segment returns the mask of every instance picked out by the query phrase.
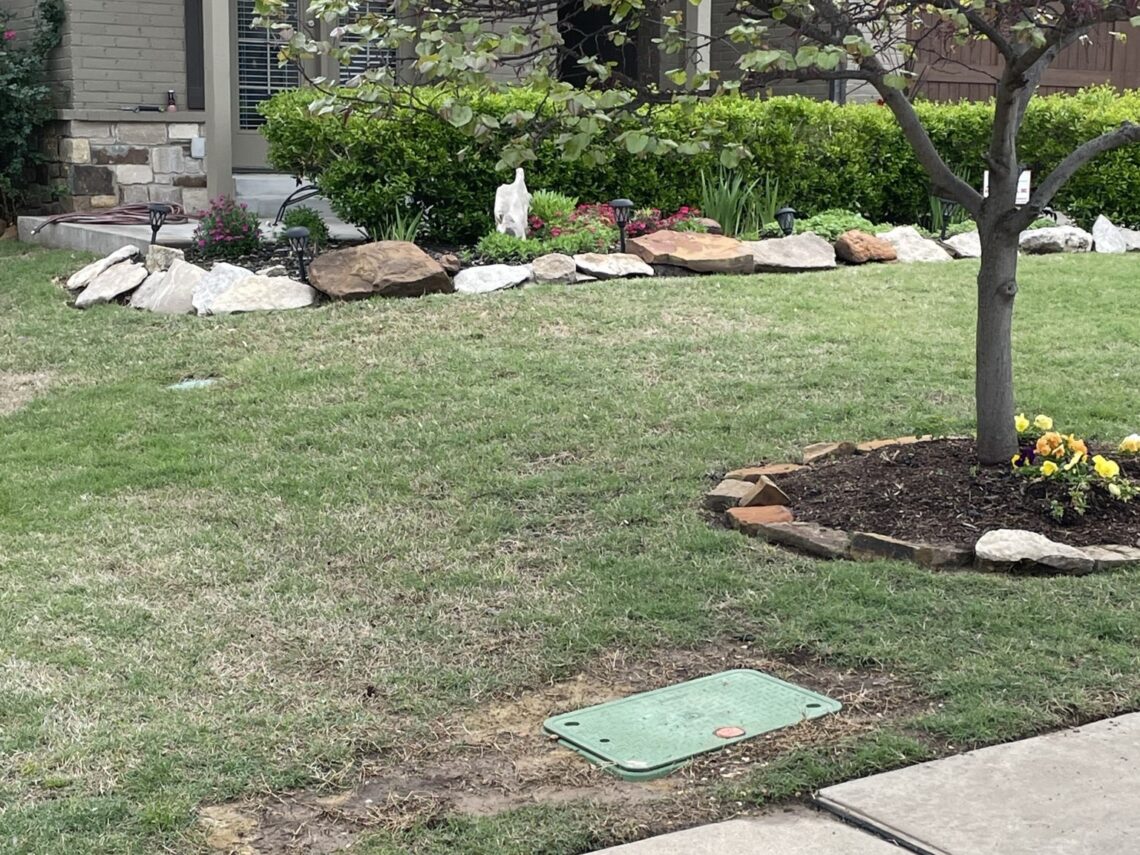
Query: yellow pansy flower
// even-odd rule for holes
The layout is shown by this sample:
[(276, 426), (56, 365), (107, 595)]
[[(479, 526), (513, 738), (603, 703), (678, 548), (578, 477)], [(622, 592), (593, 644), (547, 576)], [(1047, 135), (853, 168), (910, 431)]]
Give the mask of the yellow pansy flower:
[(1023, 412), (1015, 416), (1015, 428), (1018, 433), (1024, 433), (1030, 427), (1030, 422)]
[(1133, 454), (1140, 454), (1140, 434), (1134, 433), (1125, 438), (1120, 445), (1120, 451)]
[(1083, 453), (1078, 452), (1072, 456), (1072, 457), (1064, 466), (1064, 470), (1069, 471), (1084, 460), (1085, 456)]
[(1040, 430), (1045, 431), (1052, 431), (1054, 423), (1052, 419), (1046, 415), (1040, 414), (1035, 417), (1033, 424)]
[(1053, 461), (1045, 461), (1041, 467), (1042, 476), (1049, 477), (1055, 474), (1059, 468)]
[(1096, 455), (1093, 459), (1094, 466), (1098, 475), (1107, 480), (1110, 480), (1118, 476), (1120, 472), (1119, 464), (1100, 455)]
[(1011, 465), (1016, 468), (1020, 462), (1022, 458), (1020, 454), (1015, 454), (1011, 459)]

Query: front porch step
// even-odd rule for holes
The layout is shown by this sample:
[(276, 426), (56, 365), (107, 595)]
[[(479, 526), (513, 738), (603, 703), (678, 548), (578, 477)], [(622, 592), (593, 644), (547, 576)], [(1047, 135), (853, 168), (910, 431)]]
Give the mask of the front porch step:
[[(234, 174), (235, 198), (261, 217), (274, 218), (284, 200), (299, 188), (296, 180), (291, 176), (280, 174), (271, 174), (249, 173), (250, 174)], [(318, 196), (299, 204), (316, 210), (327, 222), (337, 219), (326, 199)]]

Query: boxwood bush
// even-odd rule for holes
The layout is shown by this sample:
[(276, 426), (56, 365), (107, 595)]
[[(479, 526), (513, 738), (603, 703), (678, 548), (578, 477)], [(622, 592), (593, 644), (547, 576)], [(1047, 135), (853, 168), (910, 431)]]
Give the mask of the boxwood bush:
[[(430, 114), (409, 110), (394, 118), (315, 116), (306, 109), (312, 93), (301, 90), (281, 94), (263, 106), (271, 163), (278, 169), (315, 180), (341, 217), (369, 229), (403, 203), (427, 209), (425, 236), (439, 242), (472, 244), (491, 229), (494, 188), (512, 177), (495, 170), (504, 139), (492, 135), (478, 143)], [(929, 183), (888, 109), (873, 103), (841, 106), (797, 96), (759, 100), (726, 95), (689, 108), (667, 107), (652, 114), (658, 133), (678, 140), (692, 137), (698, 128), (714, 128), (716, 142), (743, 144), (753, 155), (739, 167), (748, 180), (770, 174), (779, 177), (782, 199), (808, 216), (831, 209), (855, 209), (874, 222), (914, 223), (929, 213)], [(586, 203), (625, 195), (641, 205), (674, 211), (699, 199), (701, 171), (715, 171), (720, 144), (705, 153), (689, 157), (632, 155), (616, 147), (607, 163), (563, 160), (553, 141), (543, 142), (536, 151), (537, 160), (526, 168), (529, 188), (570, 192)], [(1127, 120), (1140, 120), (1140, 91), (1120, 94), (1105, 86), (1068, 96), (1036, 97), (1028, 110), (1020, 146), (1021, 159), (1040, 177), (1082, 142)], [(1073, 178), (1055, 204), (1086, 226), (1101, 212), (1123, 225), (1140, 226), (1140, 146), (1133, 145), (1101, 157)], [(988, 103), (920, 104), (916, 105), (936, 145), (956, 170), (980, 179), (993, 108)], [(537, 93), (521, 89), (482, 97), (479, 109), (497, 116), (539, 105)]]

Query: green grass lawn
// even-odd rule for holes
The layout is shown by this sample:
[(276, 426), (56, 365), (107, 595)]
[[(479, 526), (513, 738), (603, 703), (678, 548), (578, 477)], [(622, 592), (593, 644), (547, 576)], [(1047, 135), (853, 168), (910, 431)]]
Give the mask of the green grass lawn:
[[(974, 263), (845, 269), (830, 274), (624, 282), (532, 288), (483, 297), (359, 302), (275, 315), (170, 319), (114, 307), (75, 312), (52, 278), (72, 272), (79, 257), (0, 243), (0, 412), (18, 406), (16, 387), (39, 393), (0, 422), (0, 850), (22, 853), (147, 853), (204, 849), (199, 807), (305, 788), (333, 793), (354, 786), (364, 763), (397, 767), (423, 750), (461, 752), (463, 737), (438, 725), (616, 661), (664, 662), (701, 655), (747, 637), (756, 655), (840, 673), (891, 675), (915, 700), (844, 736), (795, 743), (678, 797), (717, 802), (719, 817), (853, 775), (1140, 707), (1140, 571), (1055, 579), (931, 573), (902, 563), (815, 562), (709, 526), (698, 509), (712, 472), (787, 455), (812, 441), (971, 431)], [(1025, 260), (1015, 331), (1018, 403), (1094, 438), (1113, 440), (1140, 429), (1140, 257), (1064, 257)], [(361, 831), (354, 852), (578, 853), (647, 831), (622, 822), (622, 809), (573, 801), (474, 816), (447, 814)], [(220, 378), (212, 388), (169, 392), (167, 385), (191, 376)]]

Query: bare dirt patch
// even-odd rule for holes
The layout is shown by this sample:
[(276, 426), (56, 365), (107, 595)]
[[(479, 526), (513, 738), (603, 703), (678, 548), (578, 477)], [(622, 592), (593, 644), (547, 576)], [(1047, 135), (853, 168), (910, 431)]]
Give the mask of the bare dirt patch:
[(47, 389), (51, 381), (51, 377), (45, 373), (35, 373), (25, 374), (0, 372), (0, 417), (9, 415), (25, 407), (28, 403)]
[[(405, 746), (400, 754), (362, 760), (358, 786), (350, 792), (335, 794), (304, 792), (204, 809), (202, 821), (214, 849), (246, 855), (337, 852), (348, 847), (360, 832), (374, 828), (401, 830), (451, 814), (486, 816), (529, 805), (577, 802), (620, 805), (614, 819), (614, 832), (627, 840), (740, 813), (736, 804), (720, 804), (711, 792), (713, 785), (742, 775), (793, 748), (834, 743), (926, 709), (929, 705), (903, 682), (889, 673), (836, 670), (805, 656), (774, 658), (753, 649), (747, 641), (724, 641), (695, 650), (669, 652), (633, 659), (618, 651), (602, 657), (579, 675), (495, 700), (465, 714), (433, 724), (433, 740)], [(756, 668), (827, 694), (845, 704), (841, 712), (739, 744), (701, 759), (667, 778), (647, 783), (627, 783), (607, 774), (543, 734), (541, 725), (548, 716), (732, 668)]]

